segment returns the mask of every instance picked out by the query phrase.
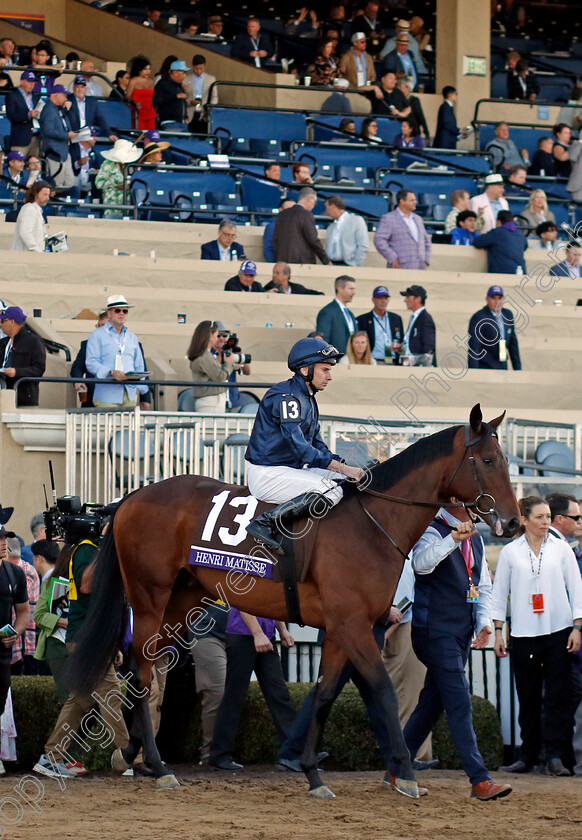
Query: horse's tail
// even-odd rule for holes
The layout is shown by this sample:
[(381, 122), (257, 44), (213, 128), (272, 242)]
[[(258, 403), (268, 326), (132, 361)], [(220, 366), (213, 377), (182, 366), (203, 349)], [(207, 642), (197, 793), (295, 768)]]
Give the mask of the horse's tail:
[(90, 604), (86, 619), (75, 639), (75, 648), (69, 662), (68, 677), (70, 691), (87, 695), (96, 688), (110, 666), (121, 644), (127, 623), (127, 612), (124, 589), (114, 535), (113, 517), (108, 531), (99, 549), (92, 581)]

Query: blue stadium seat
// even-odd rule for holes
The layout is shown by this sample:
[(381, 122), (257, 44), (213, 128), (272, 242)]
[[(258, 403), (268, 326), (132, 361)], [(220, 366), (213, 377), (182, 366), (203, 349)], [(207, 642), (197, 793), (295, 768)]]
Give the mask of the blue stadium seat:
[(282, 193), (279, 187), (273, 184), (266, 183), (258, 179), (245, 175), (242, 179), (241, 185), (242, 203), (252, 209), (257, 208), (277, 208), (280, 202)]
[(337, 166), (359, 166), (371, 169), (388, 166), (390, 162), (389, 156), (383, 151), (379, 149), (370, 149), (366, 147), (353, 144), (336, 144), (332, 146), (320, 146), (305, 144), (298, 148), (295, 154), (296, 160), (307, 159), (309, 155), (318, 162), (318, 174), (322, 174), (320, 170), (322, 165)]
[[(436, 175), (430, 170), (426, 172), (401, 172), (395, 171), (386, 173), (381, 179), (380, 187), (385, 188), (391, 182), (395, 182), (404, 188), (413, 191), (417, 195), (428, 191), (439, 194), (439, 203), (444, 203), (441, 196), (448, 202), (452, 191), (458, 189), (468, 190), (473, 196), (479, 191), (475, 180), (469, 176), (452, 174), (448, 175)], [(390, 189), (395, 190), (400, 187), (390, 184)]]
[(130, 107), (123, 102), (105, 99), (105, 100), (99, 99), (99, 108), (111, 128), (124, 129), (132, 129), (132, 113)]
[(205, 204), (222, 209), (235, 209), (240, 206), (237, 196), (234, 192), (229, 194), (221, 192), (207, 191), (205, 199), (206, 199)]
[(364, 186), (373, 187), (373, 179), (369, 178), (368, 175), (367, 167), (357, 166), (337, 166), (335, 170), (335, 176), (337, 180), (344, 179), (352, 180), (358, 186)]
[(255, 138), (251, 138), (249, 141), (249, 145), (251, 152), (261, 157), (273, 157), (282, 153), (282, 148), (281, 141), (273, 139)]
[(435, 204), (432, 209), (432, 216), (433, 220), (438, 221), (445, 221), (451, 208), (450, 203), (449, 205), (439, 204)]
[(288, 147), (291, 141), (304, 139), (306, 135), (306, 124), (305, 115), (301, 113), (264, 111), (260, 110), (238, 108), (236, 109), (213, 107), (211, 113), (212, 134), (221, 129), (230, 132), (231, 136), (237, 138), (275, 140), (282, 141), (283, 148)]

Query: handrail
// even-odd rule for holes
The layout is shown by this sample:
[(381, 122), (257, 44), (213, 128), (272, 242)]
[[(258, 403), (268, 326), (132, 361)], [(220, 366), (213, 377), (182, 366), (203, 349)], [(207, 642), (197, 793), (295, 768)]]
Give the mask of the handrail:
[[(216, 80), (211, 86), (209, 90), (209, 100), (215, 86), (221, 86), (248, 88), (258, 88), (280, 90), (297, 90), (303, 94), (310, 91), (321, 92), (327, 92), (331, 95), (339, 89), (328, 86), (318, 86), (314, 85), (304, 86), (299, 86), (294, 84), (288, 85), (279, 85), (271, 83), (245, 82), (224, 81)], [(315, 110), (320, 110), (317, 108), (311, 109), (307, 107), (301, 108), (277, 108), (261, 106), (249, 106), (248, 110), (262, 110), (270, 112), (306, 113)], [(247, 110), (246, 106), (231, 105), (233, 106), (219, 104), (213, 105), (207, 105), (210, 115), (213, 108), (230, 108), (233, 110)], [(343, 88), (342, 93), (348, 93), (357, 94), (366, 98), (365, 94), (357, 88)], [(370, 116), (370, 113), (356, 113), (349, 116)]]
[[(559, 107), (567, 107), (574, 108), (580, 106), (570, 105), (566, 105), (566, 103), (559, 103), (542, 100), (522, 100), (488, 97), (477, 100), (475, 106), (474, 117), (470, 124), (487, 124), (499, 122), (499, 120), (479, 120), (478, 115), (479, 107), (483, 104), (508, 104), (514, 106), (528, 106), (533, 109), (538, 106)], [(548, 122), (543, 123), (539, 122), (535, 123), (530, 122), (524, 123), (517, 122), (512, 119), (503, 119), (508, 125), (518, 127), (544, 128), (548, 128)]]

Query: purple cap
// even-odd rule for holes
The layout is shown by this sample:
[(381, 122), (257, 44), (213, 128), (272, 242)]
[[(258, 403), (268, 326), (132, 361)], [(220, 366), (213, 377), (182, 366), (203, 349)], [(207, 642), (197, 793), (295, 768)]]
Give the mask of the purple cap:
[(246, 260), (242, 262), (240, 268), (240, 272), (247, 275), (255, 275), (256, 277), (257, 271), (256, 263), (251, 260)]
[(73, 85), (82, 85), (86, 86), (87, 84), (85, 77), (81, 75), (77, 75), (74, 79)]
[(68, 94), (67, 88), (60, 84), (55, 84), (50, 92), (51, 95), (55, 93), (59, 93)]
[(372, 297), (375, 298), (384, 296), (391, 297), (388, 289), (385, 285), (380, 285), (374, 289)]
[(34, 72), (29, 70), (25, 70), (21, 75), (20, 80), (33, 81), (37, 81), (37, 78)]
[(21, 152), (17, 150), (13, 150), (15, 151), (10, 151), (6, 157), (7, 161), (15, 160), (26, 161), (26, 156)]
[(27, 317), (21, 308), (17, 306), (8, 306), (4, 311), (0, 313), (0, 319), (14, 320), (16, 323), (20, 324), (24, 323)]
[(497, 285), (493, 285), (488, 289), (487, 293), (487, 297), (492, 297), (498, 295), (504, 297), (504, 291), (502, 287)]
[(155, 142), (155, 143), (160, 142), (161, 138), (160, 132), (155, 129), (146, 131), (145, 137), (148, 141)]

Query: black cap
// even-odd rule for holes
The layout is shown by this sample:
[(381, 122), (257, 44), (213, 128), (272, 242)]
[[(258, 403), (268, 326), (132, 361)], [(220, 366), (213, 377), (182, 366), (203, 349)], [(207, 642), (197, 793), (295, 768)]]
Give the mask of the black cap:
[(414, 284), (407, 287), (406, 291), (402, 291), (399, 293), (403, 296), (410, 296), (421, 297), (424, 301), (427, 297), (427, 293), (423, 286), (418, 285)]
[(16, 536), (15, 532), (10, 531), (6, 531), (6, 530), (3, 525), (1, 526), (0, 527), (0, 538), (4, 537), (9, 538), (13, 538)]

